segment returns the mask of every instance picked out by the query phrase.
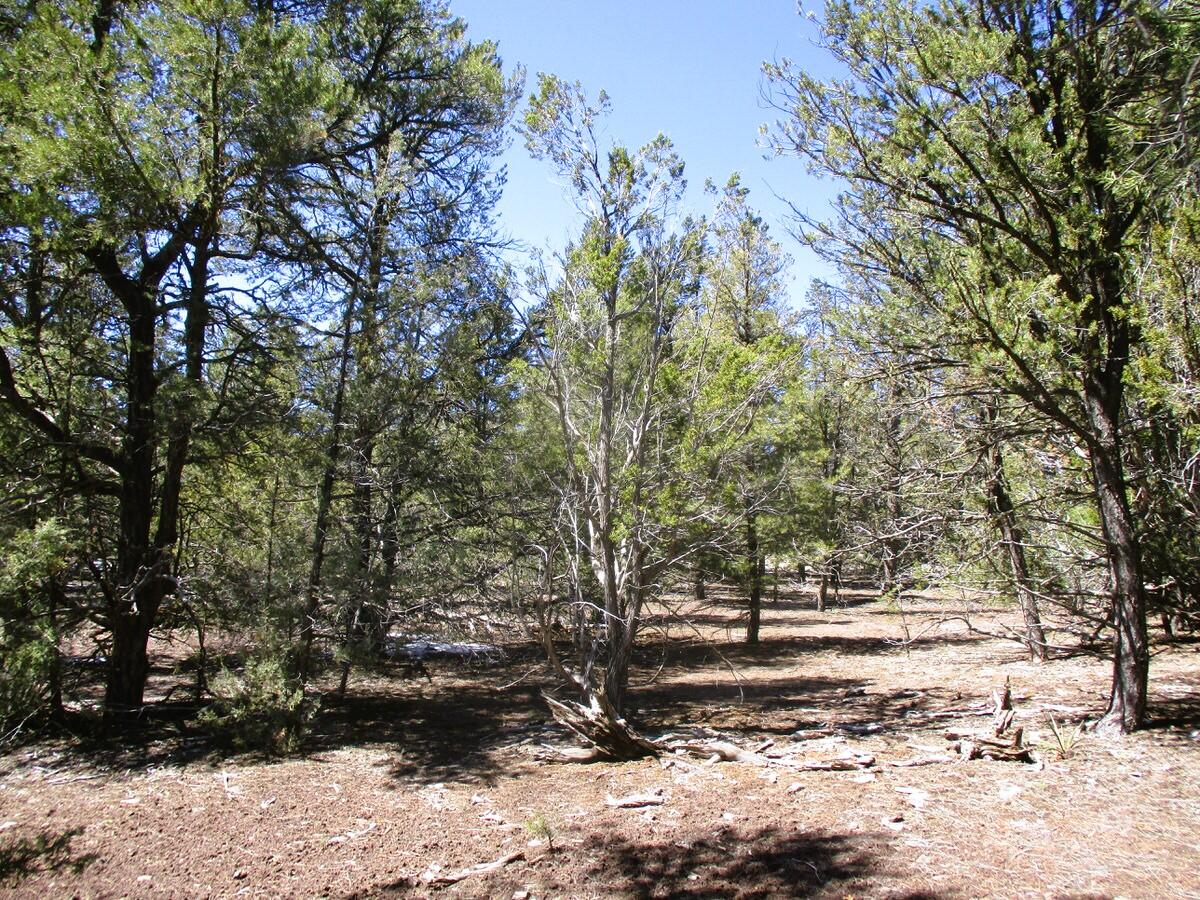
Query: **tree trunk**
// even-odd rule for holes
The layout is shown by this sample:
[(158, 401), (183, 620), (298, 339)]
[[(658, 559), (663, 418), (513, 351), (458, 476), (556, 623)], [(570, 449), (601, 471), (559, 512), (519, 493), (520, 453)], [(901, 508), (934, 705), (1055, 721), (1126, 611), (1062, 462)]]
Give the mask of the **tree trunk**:
[(123, 468), (120, 492), (120, 528), (117, 555), (116, 580), (111, 597), (109, 615), (112, 639), (104, 702), (107, 718), (142, 706), (147, 664), (147, 643), (150, 629), (160, 601), (162, 589), (162, 560), (150, 541), (154, 502), (154, 458), (159, 436), (155, 418), (155, 400), (158, 384), (155, 369), (156, 321), (154, 296), (133, 289), (124, 298), (129, 319), (129, 353), (127, 363), (127, 411), (122, 450)]
[(1106, 544), (1113, 595), (1113, 680), (1109, 705), (1100, 725), (1105, 730), (1126, 734), (1142, 726), (1146, 717), (1149, 662), (1149, 641), (1147, 632), (1145, 587), (1141, 571), (1140, 549), (1129, 508), (1120, 451), (1119, 416), (1121, 389), (1092, 378), (1085, 383), (1084, 396), (1089, 419), (1095, 438), (1090, 448), (1090, 459), (1102, 534)]
[[(888, 519), (885, 525), (888, 532), (883, 541), (880, 577), (880, 596), (886, 598), (899, 593), (899, 581), (903, 541), (898, 536), (903, 510), (901, 492), (903, 479), (901, 467), (903, 456), (901, 442), (901, 416), (897, 413), (889, 416), (886, 427), (885, 442), (888, 458), (883, 461), (892, 469), (886, 488), (885, 505)], [(889, 396), (893, 409), (901, 400), (901, 392), (898, 385), (893, 382), (889, 389)]]
[(50, 715), (53, 719), (60, 720), (63, 716), (61, 636), (59, 618), (59, 610), (67, 606), (62, 576), (52, 575), (47, 584), (49, 628), (52, 642), (48, 679)]
[(763, 561), (760, 554), (756, 512), (749, 510), (746, 517), (746, 563), (749, 594), (749, 618), (746, 639), (748, 644), (754, 645), (759, 643), (761, 617)]
[(1033, 660), (1044, 661), (1046, 657), (1046, 640), (1035, 593), (1032, 589), (1026, 560), (1024, 535), (1017, 522), (1014, 508), (1008, 489), (1001, 450), (994, 441), (989, 449), (991, 467), (990, 480), (990, 501), (1008, 558), (1014, 586), (1025, 623), (1025, 642)]
[(143, 614), (133, 613), (116, 618), (111, 625), (112, 641), (105, 690), (105, 714), (108, 721), (134, 713), (143, 706), (145, 685), (149, 669), (147, 648), (150, 631), (149, 617)]
[(300, 647), (297, 664), (298, 678), (303, 685), (308, 679), (315, 632), (316, 616), (320, 607), (326, 539), (333, 496), (342, 449), (342, 437), (345, 423), (343, 417), (346, 387), (351, 350), (354, 301), (351, 297), (343, 321), (343, 330), (339, 361), (338, 378), (331, 412), (332, 426), (321, 483), (319, 487), (312, 545), (310, 571), (306, 591), (305, 605), (300, 632)]
[(543, 698), (550, 708), (555, 719), (595, 749), (595, 759), (630, 760), (659, 755), (659, 749), (628, 726), (604, 689), (600, 688), (588, 693), (586, 706), (576, 703), (559, 701), (543, 694)]

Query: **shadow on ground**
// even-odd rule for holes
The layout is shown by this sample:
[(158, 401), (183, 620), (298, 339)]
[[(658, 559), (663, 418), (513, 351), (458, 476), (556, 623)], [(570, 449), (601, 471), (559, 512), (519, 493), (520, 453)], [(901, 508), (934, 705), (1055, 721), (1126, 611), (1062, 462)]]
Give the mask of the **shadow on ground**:
[(502, 688), (495, 673), (454, 678), (434, 676), (433, 684), (422, 687), (419, 693), (398, 693), (380, 678), (349, 692), (341, 701), (331, 701), (321, 714), (305, 747), (312, 754), (350, 747), (384, 747), (397, 749), (401, 761), (392, 769), (395, 775), (422, 779), (491, 782), (512, 760), (498, 759), (493, 751), (506, 743), (518, 741), (529, 730), (541, 727), (549, 715), (539, 695), (540, 682)]
[(0, 842), (0, 886), (14, 887), (31, 874), (67, 870), (74, 874), (81, 874), (97, 857), (93, 854), (74, 856), (71, 849), (71, 841), (82, 832), (83, 828), (77, 828), (57, 834), (45, 832), (31, 838), (15, 838)]
[(1148, 730), (1161, 731), (1167, 734), (1177, 732), (1181, 738), (1185, 738), (1187, 744), (1200, 750), (1200, 743), (1194, 735), (1200, 734), (1200, 692), (1194, 692), (1183, 696), (1169, 698), (1153, 697), (1149, 705), (1149, 720), (1147, 724)]
[(597, 849), (596, 860), (588, 872), (589, 884), (604, 894), (657, 898), (708, 897), (737, 897), (741, 898), (843, 896), (854, 893), (858, 885), (877, 875), (876, 851), (869, 839), (816, 833), (790, 833), (769, 827), (748, 835), (726, 828), (696, 842), (639, 843), (617, 838)]
[(645, 644), (636, 650), (636, 659), (639, 665), (669, 673), (676, 670), (688, 671), (707, 665), (729, 664), (738, 667), (800, 661), (805, 654), (835, 653), (839, 656), (857, 656), (877, 658), (881, 655), (936, 651), (948, 645), (966, 646), (986, 643), (987, 638), (965, 633), (918, 638), (903, 646), (896, 639), (877, 637), (847, 637), (826, 635), (765, 638), (753, 645), (740, 641), (707, 641), (688, 639)]

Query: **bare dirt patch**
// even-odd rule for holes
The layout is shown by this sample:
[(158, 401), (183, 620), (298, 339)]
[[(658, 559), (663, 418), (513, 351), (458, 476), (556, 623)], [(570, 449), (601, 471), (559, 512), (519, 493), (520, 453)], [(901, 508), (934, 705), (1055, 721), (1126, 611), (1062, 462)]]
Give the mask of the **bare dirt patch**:
[[(664, 616), (643, 652), (635, 682), (639, 726), (652, 735), (699, 725), (748, 747), (784, 748), (825, 759), (851, 752), (877, 757), (869, 771), (813, 772), (676, 757), (621, 764), (552, 764), (534, 758), (538, 743), (562, 739), (536, 695), (547, 684), (532, 647), (513, 646), (501, 665), (432, 667), (432, 679), (356, 675), (345, 701), (322, 709), (305, 757), (271, 760), (219, 751), (205, 735), (154, 724), (132, 746), (45, 742), (0, 757), (0, 892), (13, 896), (404, 896), (529, 897), (1046, 896), (1200, 897), (1200, 655), (1195, 644), (1160, 645), (1151, 670), (1152, 729), (1119, 742), (1085, 735), (1065, 760), (1047, 752), (1042, 766), (980, 760), (899, 768), (890, 763), (944, 753), (946, 728), (987, 728), (986, 717), (948, 714), (986, 702), (989, 691), (1011, 679), (1019, 720), (1034, 741), (1050, 739), (1049, 717), (1069, 728), (1103, 711), (1109, 674), (1106, 663), (1084, 655), (1033, 665), (1018, 647), (948, 626), (903, 647), (898, 612), (864, 596), (820, 615), (798, 594), (766, 607), (762, 644), (744, 646), (733, 597), (694, 613), (700, 632)], [(661, 804), (615, 809), (606, 799), (656, 793)], [(508, 861), (441, 888), (438, 883), (477, 864)]]

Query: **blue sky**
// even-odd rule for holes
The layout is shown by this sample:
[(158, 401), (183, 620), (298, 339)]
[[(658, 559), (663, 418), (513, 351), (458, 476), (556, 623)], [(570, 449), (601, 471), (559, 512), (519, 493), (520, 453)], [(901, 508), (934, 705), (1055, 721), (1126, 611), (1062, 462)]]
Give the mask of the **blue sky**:
[[(776, 116), (760, 99), (762, 61), (787, 56), (819, 74), (829, 72), (830, 61), (813, 46), (814, 25), (798, 12), (795, 0), (606, 0), (451, 0), (451, 10), (469, 23), (472, 40), (496, 40), (507, 71), (521, 63), (529, 71), (525, 95), (534, 88), (538, 71), (581, 82), (591, 97), (603, 88), (610, 95), (613, 111), (607, 130), (612, 140), (636, 148), (662, 132), (671, 138), (686, 164), (690, 207), (704, 213), (708, 206), (701, 190), (707, 177), (722, 185), (732, 171), (741, 171), (753, 205), (762, 212), (793, 259), (791, 294), (798, 304), (811, 277), (829, 274), (828, 270), (786, 234), (787, 200), (809, 213), (822, 213), (834, 191), (832, 185), (809, 177), (801, 160), (791, 157), (764, 159), (767, 151), (759, 145), (759, 126)], [(513, 237), (535, 247), (560, 247), (579, 227), (578, 217), (547, 165), (530, 159), (518, 138), (505, 156), (510, 176), (500, 210), (502, 227)]]

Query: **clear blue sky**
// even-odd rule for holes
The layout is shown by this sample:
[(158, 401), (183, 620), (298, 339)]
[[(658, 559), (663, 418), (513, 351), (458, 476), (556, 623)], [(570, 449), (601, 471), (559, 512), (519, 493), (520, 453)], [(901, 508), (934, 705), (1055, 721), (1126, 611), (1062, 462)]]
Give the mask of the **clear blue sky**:
[[(829, 72), (831, 63), (811, 44), (815, 26), (798, 12), (795, 0), (605, 0), (450, 0), (451, 10), (469, 23), (471, 40), (495, 39), (508, 72), (520, 63), (528, 70), (526, 97), (535, 85), (537, 72), (549, 72), (567, 80), (581, 82), (590, 97), (603, 88), (611, 97), (613, 112), (607, 128), (612, 140), (636, 148), (662, 132), (671, 138), (686, 165), (691, 209), (705, 213), (707, 204), (701, 190), (707, 177), (722, 185), (731, 172), (740, 170), (751, 201), (771, 223), (774, 233), (792, 257), (792, 301), (799, 302), (811, 277), (829, 274), (815, 258), (787, 235), (787, 200), (809, 213), (822, 214), (834, 192), (832, 185), (809, 177), (801, 160), (789, 157), (764, 159), (767, 151), (759, 145), (759, 126), (776, 115), (760, 101), (761, 63), (786, 56), (819, 74)], [(513, 237), (535, 247), (559, 247), (580, 228), (578, 218), (546, 164), (529, 159), (520, 139), (515, 139), (505, 158), (510, 177), (500, 209), (502, 227)]]

